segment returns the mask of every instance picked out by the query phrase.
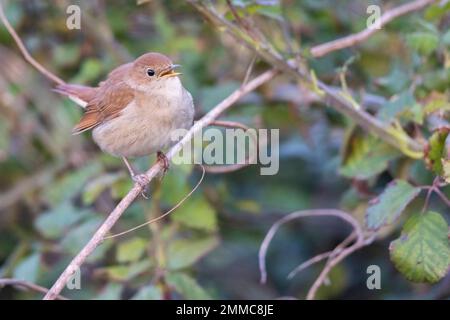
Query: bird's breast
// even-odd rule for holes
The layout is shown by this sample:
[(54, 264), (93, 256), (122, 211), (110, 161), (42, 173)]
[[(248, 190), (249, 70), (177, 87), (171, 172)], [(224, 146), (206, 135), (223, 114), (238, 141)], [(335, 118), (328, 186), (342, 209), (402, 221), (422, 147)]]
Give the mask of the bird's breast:
[(115, 156), (136, 157), (152, 154), (169, 146), (173, 143), (171, 134), (177, 129), (188, 129), (192, 125), (194, 113), (194, 108), (191, 95), (182, 87), (180, 88), (171, 88), (172, 90), (161, 92), (155, 91), (150, 94), (146, 94), (136, 95), (135, 99), (129, 103), (127, 107), (123, 109), (119, 116), (100, 125), (93, 130), (93, 136), (94, 140), (102, 150)]

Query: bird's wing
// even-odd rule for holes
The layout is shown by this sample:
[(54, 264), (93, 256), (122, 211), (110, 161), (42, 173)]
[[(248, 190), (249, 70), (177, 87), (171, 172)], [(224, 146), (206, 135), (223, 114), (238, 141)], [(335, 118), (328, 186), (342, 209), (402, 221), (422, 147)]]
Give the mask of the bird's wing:
[(99, 87), (94, 98), (90, 100), (85, 109), (85, 113), (73, 130), (73, 134), (78, 134), (87, 130), (92, 129), (98, 125), (116, 117), (119, 116), (120, 112), (130, 104), (134, 98), (134, 90), (122, 81), (112, 81), (108, 79)]
[(52, 90), (68, 97), (76, 103), (82, 107), (85, 108), (95, 97), (100, 88), (107, 83), (119, 81), (125, 77), (128, 71), (132, 65), (132, 63), (128, 63), (119, 66), (111, 71), (108, 75), (106, 80), (99, 83), (99, 87), (91, 87), (82, 85), (74, 84), (64, 84), (56, 86), (57, 87)]

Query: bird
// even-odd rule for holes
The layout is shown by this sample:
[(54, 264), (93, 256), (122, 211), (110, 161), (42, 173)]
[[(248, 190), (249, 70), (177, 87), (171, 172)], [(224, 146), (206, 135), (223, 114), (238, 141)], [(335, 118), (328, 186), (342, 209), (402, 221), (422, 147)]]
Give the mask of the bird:
[(137, 174), (128, 159), (150, 155), (156, 153), (158, 160), (162, 160), (165, 173), (170, 165), (163, 151), (175, 143), (172, 139), (171, 132), (178, 129), (188, 129), (193, 125), (194, 111), (194, 105), (192, 95), (183, 86), (176, 70), (181, 65), (173, 64), (170, 58), (160, 53), (154, 52), (149, 52), (142, 55), (131, 62), (118, 66), (109, 73), (105, 80), (100, 82), (96, 87), (92, 87), (76, 84), (61, 84), (55, 87), (54, 91), (69, 98), (84, 108), (84, 113), (78, 123), (73, 129), (73, 134), (77, 135), (90, 130), (94, 141), (101, 150), (113, 156), (122, 158), (133, 180), (144, 187), (149, 183), (147, 176), (143, 174)]

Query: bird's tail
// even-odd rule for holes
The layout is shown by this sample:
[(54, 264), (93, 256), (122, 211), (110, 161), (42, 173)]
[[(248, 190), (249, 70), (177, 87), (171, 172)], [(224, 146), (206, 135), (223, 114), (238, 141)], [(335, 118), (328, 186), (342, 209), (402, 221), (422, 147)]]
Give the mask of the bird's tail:
[(63, 84), (55, 87), (52, 91), (59, 93), (68, 97), (76, 103), (82, 107), (85, 108), (88, 103), (93, 99), (96, 93), (97, 88), (90, 87), (81, 85), (71, 84)]

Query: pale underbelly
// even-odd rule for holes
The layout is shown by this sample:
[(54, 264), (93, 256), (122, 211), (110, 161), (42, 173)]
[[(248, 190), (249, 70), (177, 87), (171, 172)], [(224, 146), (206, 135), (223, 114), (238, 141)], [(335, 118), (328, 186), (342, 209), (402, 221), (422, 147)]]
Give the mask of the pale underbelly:
[(138, 157), (152, 154), (165, 149), (171, 146), (176, 142), (179, 135), (175, 134), (177, 129), (189, 129), (193, 121), (193, 106), (191, 110), (177, 110), (171, 114), (164, 113), (158, 116), (158, 112), (147, 112), (146, 114), (129, 112), (100, 125), (93, 130), (93, 139), (103, 151), (118, 157)]

